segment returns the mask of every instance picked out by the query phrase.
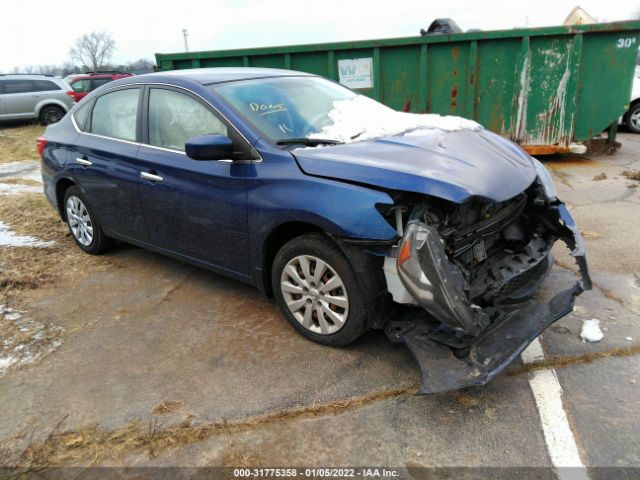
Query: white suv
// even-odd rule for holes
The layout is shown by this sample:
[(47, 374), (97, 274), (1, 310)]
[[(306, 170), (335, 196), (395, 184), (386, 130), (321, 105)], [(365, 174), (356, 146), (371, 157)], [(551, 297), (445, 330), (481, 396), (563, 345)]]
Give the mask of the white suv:
[(43, 126), (58, 122), (71, 109), (75, 102), (72, 90), (66, 82), (59, 78), (49, 75), (5, 74), (0, 76), (0, 121), (4, 120), (39, 119)]
[(623, 117), (623, 123), (626, 124), (630, 131), (636, 133), (640, 133), (640, 66), (636, 66), (634, 76), (629, 110)]

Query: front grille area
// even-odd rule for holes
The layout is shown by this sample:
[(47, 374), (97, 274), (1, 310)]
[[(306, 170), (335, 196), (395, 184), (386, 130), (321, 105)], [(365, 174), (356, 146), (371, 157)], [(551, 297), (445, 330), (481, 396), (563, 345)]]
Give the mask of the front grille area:
[(538, 263), (516, 275), (502, 285), (496, 290), (494, 295), (500, 297), (507, 297), (512, 296), (523, 290), (531, 290), (533, 286), (537, 286), (539, 282), (543, 278), (549, 267), (549, 256), (544, 256)]

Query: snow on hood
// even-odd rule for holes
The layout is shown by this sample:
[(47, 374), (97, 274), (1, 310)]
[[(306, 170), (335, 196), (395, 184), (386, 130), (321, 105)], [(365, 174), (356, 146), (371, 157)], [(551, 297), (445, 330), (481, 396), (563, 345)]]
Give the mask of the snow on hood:
[(479, 130), (483, 127), (474, 121), (454, 116), (443, 116), (436, 114), (419, 114), (398, 112), (362, 95), (359, 95), (350, 99), (333, 101), (333, 109), (327, 114), (331, 123), (322, 127), (321, 131), (307, 136), (311, 138), (330, 139), (346, 143), (383, 137), (399, 135), (417, 130), (432, 129), (438, 129), (444, 131), (455, 131), (464, 129)]

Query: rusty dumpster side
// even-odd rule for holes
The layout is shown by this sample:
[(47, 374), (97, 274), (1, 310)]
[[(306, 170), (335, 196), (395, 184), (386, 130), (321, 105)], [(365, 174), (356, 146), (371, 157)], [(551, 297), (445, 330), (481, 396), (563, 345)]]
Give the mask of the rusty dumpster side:
[(589, 140), (616, 122), (628, 107), (637, 52), (640, 42), (640, 20), (600, 24), (478, 32), (446, 35), (234, 50), (155, 54), (159, 70), (208, 67), (250, 66), (293, 69), (325, 76), (340, 82), (397, 110), (457, 115), (476, 120), (488, 129), (512, 139), (533, 154), (541, 154), (572, 151), (576, 145)]

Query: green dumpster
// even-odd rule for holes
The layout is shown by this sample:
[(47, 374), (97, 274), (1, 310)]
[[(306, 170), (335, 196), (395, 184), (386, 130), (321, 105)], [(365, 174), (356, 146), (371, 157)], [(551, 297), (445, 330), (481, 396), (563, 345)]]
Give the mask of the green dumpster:
[(293, 69), (332, 78), (397, 110), (457, 115), (475, 120), (488, 129), (512, 139), (533, 154), (540, 154), (583, 150), (580, 144), (589, 140), (617, 121), (628, 107), (637, 52), (640, 45), (640, 21), (623, 22), (530, 29), (521, 29), (306, 45), (214, 51), (155, 54), (159, 70), (211, 67), (249, 66)]

